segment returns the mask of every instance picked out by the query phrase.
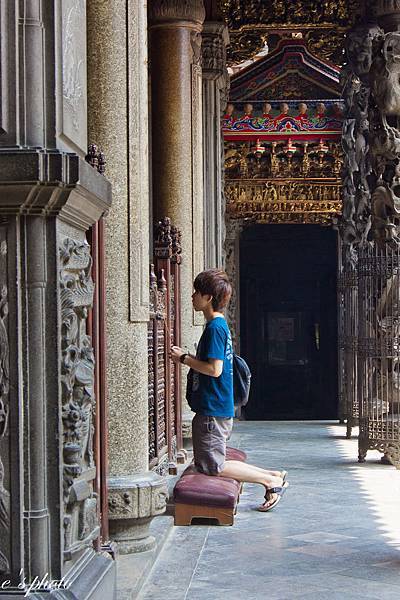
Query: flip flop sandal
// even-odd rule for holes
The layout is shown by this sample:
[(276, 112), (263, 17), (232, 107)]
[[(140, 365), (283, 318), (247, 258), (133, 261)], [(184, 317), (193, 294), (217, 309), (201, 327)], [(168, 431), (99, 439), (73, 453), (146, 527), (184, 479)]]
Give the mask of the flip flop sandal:
[(265, 503), (256, 510), (263, 512), (267, 512), (273, 509), (278, 504), (286, 490), (289, 486), (289, 482), (285, 482), (282, 487), (276, 487), (267, 489), (265, 496), (265, 501), (267, 502), (270, 494), (276, 494), (277, 496), (273, 503), (266, 507), (264, 505)]

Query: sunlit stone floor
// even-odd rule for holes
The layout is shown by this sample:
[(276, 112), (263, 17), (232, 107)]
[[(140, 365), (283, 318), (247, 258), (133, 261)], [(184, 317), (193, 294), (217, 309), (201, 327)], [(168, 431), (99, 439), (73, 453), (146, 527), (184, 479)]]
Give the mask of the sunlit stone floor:
[(400, 472), (393, 467), (379, 464), (380, 453), (369, 451), (366, 464), (357, 464), (357, 440), (345, 440), (345, 426), (326, 422), (238, 422), (230, 443), (248, 452), (248, 460), (260, 466), (288, 469), (290, 487), (276, 510), (263, 514), (254, 510), (263, 498), (260, 486), (245, 484), (234, 527), (203, 526), (174, 527), (140, 595), (140, 600), (254, 600), (304, 598), (309, 600), (400, 599)]

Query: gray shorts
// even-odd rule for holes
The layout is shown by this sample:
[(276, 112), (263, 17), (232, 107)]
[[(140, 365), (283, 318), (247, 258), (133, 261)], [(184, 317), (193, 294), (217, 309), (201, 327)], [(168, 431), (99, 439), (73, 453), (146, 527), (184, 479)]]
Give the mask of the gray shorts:
[(209, 475), (216, 475), (222, 471), (224, 467), (226, 455), (226, 442), (231, 435), (233, 422), (233, 418), (222, 418), (195, 414), (192, 423), (192, 435), (194, 458), (194, 462), (197, 469), (202, 472)]

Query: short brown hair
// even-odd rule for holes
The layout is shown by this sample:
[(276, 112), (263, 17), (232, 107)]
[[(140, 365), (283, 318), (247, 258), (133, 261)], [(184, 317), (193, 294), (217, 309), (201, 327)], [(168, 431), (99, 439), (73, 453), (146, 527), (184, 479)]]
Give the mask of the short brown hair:
[(194, 281), (193, 285), (195, 290), (196, 291), (203, 295), (212, 295), (212, 305), (215, 310), (220, 310), (228, 304), (232, 294), (232, 288), (227, 275), (225, 271), (218, 269), (209, 269), (198, 274)]

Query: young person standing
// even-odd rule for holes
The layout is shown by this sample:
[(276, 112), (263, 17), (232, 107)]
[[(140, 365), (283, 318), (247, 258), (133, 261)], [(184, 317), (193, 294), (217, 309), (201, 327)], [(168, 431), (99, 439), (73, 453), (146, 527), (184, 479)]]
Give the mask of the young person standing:
[(195, 414), (192, 423), (192, 433), (195, 468), (206, 474), (231, 478), (240, 482), (259, 483), (265, 487), (265, 500), (258, 510), (266, 512), (276, 506), (288, 485), (285, 472), (267, 470), (235, 460), (226, 460), (226, 441), (231, 435), (234, 412), (233, 385), (233, 355), (231, 335), (222, 311), (229, 302), (232, 290), (227, 274), (220, 269), (210, 269), (199, 274), (194, 281), (194, 291), (192, 298), (194, 310), (203, 312), (207, 324), (199, 342), (196, 356), (192, 356), (175, 345), (171, 350), (171, 358), (175, 363), (179, 362), (190, 367), (187, 398), (190, 406)]

